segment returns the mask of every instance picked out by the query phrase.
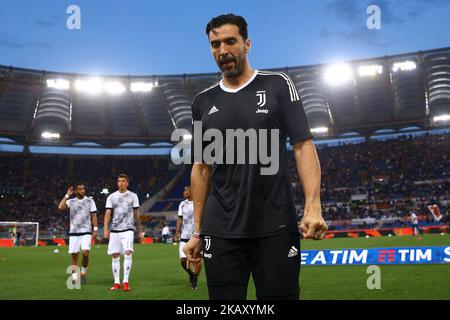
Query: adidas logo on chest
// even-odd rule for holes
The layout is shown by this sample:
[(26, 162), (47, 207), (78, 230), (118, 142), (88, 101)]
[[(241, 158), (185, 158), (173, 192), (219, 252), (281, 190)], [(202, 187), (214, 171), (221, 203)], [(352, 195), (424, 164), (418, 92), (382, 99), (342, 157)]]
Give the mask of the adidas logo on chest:
[(208, 115), (214, 114), (215, 113), (219, 111), (219, 109), (215, 106), (211, 106), (213, 107), (209, 110)]

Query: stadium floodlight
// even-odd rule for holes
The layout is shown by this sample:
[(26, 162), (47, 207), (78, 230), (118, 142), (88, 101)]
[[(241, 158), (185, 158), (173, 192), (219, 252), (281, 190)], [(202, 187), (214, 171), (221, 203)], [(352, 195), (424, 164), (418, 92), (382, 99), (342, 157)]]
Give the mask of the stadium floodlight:
[(408, 61), (397, 62), (392, 65), (392, 70), (393, 72), (404, 71), (408, 71), (413, 70), (417, 68), (417, 66), (415, 62), (410, 60), (406, 60)]
[(434, 122), (445, 122), (450, 121), (450, 114), (445, 114), (438, 116), (434, 116), (433, 119)]
[(359, 66), (358, 71), (360, 77), (374, 76), (378, 74), (382, 74), (383, 70), (383, 66), (382, 65), (378, 65), (375, 64), (371, 65), (363, 65)]
[(98, 94), (103, 88), (103, 83), (101, 79), (96, 77), (92, 77), (92, 78), (85, 80), (80, 79), (76, 80), (75, 85), (75, 87), (77, 91), (86, 92), (90, 94)]
[(130, 90), (133, 92), (149, 92), (153, 90), (154, 84), (151, 82), (132, 82), (130, 86)]
[(328, 128), (326, 127), (315, 127), (317, 128), (312, 128), (311, 131), (313, 133), (328, 133)]
[(183, 140), (192, 140), (192, 135), (190, 134), (185, 134), (187, 135), (183, 135)]
[(51, 78), (53, 79), (47, 79), (46, 83), (48, 88), (52, 88), (66, 90), (70, 88), (70, 83), (68, 80), (59, 78), (55, 79)]
[(335, 64), (327, 67), (324, 73), (324, 78), (327, 84), (331, 85), (332, 86), (337, 86), (345, 84), (349, 82), (353, 79), (353, 71), (351, 66), (347, 64)]
[(41, 136), (43, 137), (41, 138), (48, 139), (58, 139), (60, 138), (60, 134), (58, 133), (50, 132), (46, 131), (44, 132), (43, 132)]
[(120, 82), (116, 81), (109, 81), (111, 82), (106, 82), (103, 87), (105, 91), (112, 95), (116, 95), (121, 94), (126, 91), (126, 89), (124, 85)]
[(103, 188), (101, 192), (99, 193), (104, 194), (106, 195), (110, 193), (108, 188)]

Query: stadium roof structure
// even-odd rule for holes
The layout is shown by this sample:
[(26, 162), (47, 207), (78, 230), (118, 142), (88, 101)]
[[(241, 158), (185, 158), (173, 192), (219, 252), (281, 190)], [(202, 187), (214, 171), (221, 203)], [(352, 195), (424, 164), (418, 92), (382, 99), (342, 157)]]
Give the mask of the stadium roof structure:
[[(191, 101), (197, 93), (220, 80), (220, 73), (148, 76), (97, 76), (0, 66), (0, 137), (9, 138), (23, 144), (42, 143), (44, 131), (50, 138), (52, 133), (59, 134), (58, 144), (70, 145), (82, 142), (97, 143), (103, 146), (115, 146), (125, 143), (152, 143), (169, 141), (173, 128), (191, 128)], [(450, 113), (450, 47), (439, 49), (366, 59), (349, 61), (341, 64), (326, 64), (270, 69), (288, 74), (296, 85), (311, 127), (317, 136), (337, 136), (352, 132), (367, 135), (386, 128), (396, 130), (410, 126), (425, 128), (435, 125), (433, 119), (447, 118)]]

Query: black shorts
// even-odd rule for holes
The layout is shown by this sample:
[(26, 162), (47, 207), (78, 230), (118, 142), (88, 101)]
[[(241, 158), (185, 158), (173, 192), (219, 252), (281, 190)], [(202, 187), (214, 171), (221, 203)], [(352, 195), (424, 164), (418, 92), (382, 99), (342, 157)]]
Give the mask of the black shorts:
[(227, 239), (210, 236), (203, 237), (202, 250), (209, 294), (209, 298), (213, 300), (223, 300), (232, 299), (245, 300), (247, 296), (247, 289), (249, 278), (251, 273), (255, 284), (257, 299), (271, 299), (298, 300), (300, 292), (299, 280), (300, 270), (300, 236), (296, 233), (286, 233), (268, 237), (245, 239)]

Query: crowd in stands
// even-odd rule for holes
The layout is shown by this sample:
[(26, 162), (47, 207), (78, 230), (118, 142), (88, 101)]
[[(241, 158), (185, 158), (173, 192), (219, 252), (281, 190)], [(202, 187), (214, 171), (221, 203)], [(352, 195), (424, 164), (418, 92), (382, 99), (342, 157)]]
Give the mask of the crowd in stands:
[[(438, 204), (444, 212), (448, 209), (450, 197), (450, 135), (427, 135), (422, 137), (402, 137), (397, 140), (385, 141), (370, 140), (364, 143), (330, 147), (323, 147), (318, 150), (322, 173), (321, 184), (321, 198), (324, 209), (324, 217), (327, 221), (375, 218), (377, 226), (403, 225), (407, 219), (407, 215), (412, 211), (419, 215), (419, 220), (431, 222), (431, 218), (427, 206), (431, 204)], [(304, 195), (296, 171), (293, 153), (290, 162), (292, 182), (296, 203), (300, 212), (304, 201)]]
[[(321, 184), (321, 200), (324, 217), (330, 225), (330, 229), (356, 227), (391, 227), (407, 225), (409, 212), (417, 213), (420, 223), (433, 223), (433, 219), (428, 210), (429, 204), (438, 204), (443, 214), (448, 211), (450, 196), (450, 135), (429, 136), (404, 138), (388, 141), (370, 141), (358, 144), (317, 148), (322, 171)], [(81, 181), (85, 183), (87, 194), (93, 196), (99, 210), (99, 222), (102, 223), (107, 194), (101, 191), (106, 188), (111, 192), (116, 191), (116, 176), (123, 172), (130, 176), (130, 185), (129, 189), (137, 193), (142, 203), (145, 199), (159, 191), (169, 180), (169, 158), (117, 157), (73, 157), (53, 155), (34, 155), (0, 154), (0, 169), (3, 174), (0, 184), (0, 221), (39, 221), (42, 227), (52, 231), (68, 230), (68, 214), (62, 214), (56, 210), (57, 205), (71, 183)], [(295, 200), (300, 218), (304, 203), (304, 195), (297, 175), (293, 153), (291, 153), (290, 159), (291, 181)], [(147, 223), (151, 226), (164, 224), (164, 220), (150, 219)]]

